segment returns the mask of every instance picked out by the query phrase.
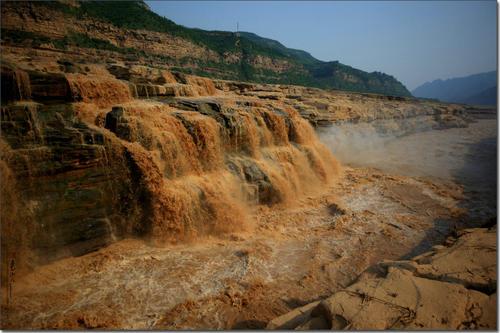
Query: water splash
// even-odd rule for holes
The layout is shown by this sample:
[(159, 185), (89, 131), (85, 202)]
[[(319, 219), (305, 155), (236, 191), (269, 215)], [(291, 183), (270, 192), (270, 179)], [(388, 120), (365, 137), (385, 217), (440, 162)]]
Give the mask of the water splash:
[(66, 78), (69, 84), (73, 100), (88, 103), (92, 103), (100, 107), (110, 106), (117, 103), (121, 103), (129, 101), (133, 99), (128, 83), (116, 79), (99, 76), (76, 74), (66, 74)]
[(158, 103), (138, 102), (115, 108), (107, 115), (106, 126), (125, 142), (126, 146), (143, 186), (147, 189), (150, 215), (151, 232), (156, 238), (174, 240), (194, 238), (199, 235), (214, 234), (248, 228), (248, 206), (255, 202), (265, 204), (288, 203), (302, 195), (323, 189), (334, 179), (339, 167), (332, 155), (317, 139), (311, 126), (292, 109), (269, 110), (246, 108), (229, 108), (217, 113), (203, 113), (176, 109)]

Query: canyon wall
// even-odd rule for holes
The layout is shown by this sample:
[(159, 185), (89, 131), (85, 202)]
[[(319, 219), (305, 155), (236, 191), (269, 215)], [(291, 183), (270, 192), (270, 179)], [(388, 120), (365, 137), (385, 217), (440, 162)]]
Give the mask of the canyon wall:
[[(163, 64), (198, 71), (202, 68), (204, 72), (221, 77), (237, 78), (240, 74), (241, 61), (245, 61), (258, 72), (269, 71), (277, 75), (293, 67), (289, 60), (283, 59), (276, 59), (263, 55), (244, 55), (241, 50), (233, 49), (223, 52), (208, 47), (185, 36), (179, 36), (174, 33), (161, 32), (144, 29), (129, 29), (117, 26), (99, 17), (93, 17), (89, 15), (76, 15), (71, 11), (77, 11), (81, 5), (77, 2), (71, 3), (55, 2), (19, 2), (5, 3), (2, 7), (2, 18), (1, 22), (4, 44), (11, 46), (28, 46), (31, 42), (36, 49), (57, 51), (93, 58), (95, 62), (102, 59), (98, 54), (104, 54), (108, 57), (122, 60), (133, 59), (139, 62)], [(229, 40), (229, 44), (237, 42), (232, 33), (227, 32), (222, 35), (219, 44), (224, 44)]]
[(178, 71), (215, 78), (257, 82), (293, 84), (353, 91), (370, 92), (400, 96), (412, 96), (406, 87), (393, 76), (378, 72), (367, 73), (336, 61), (320, 61), (304, 51), (287, 48), (279, 42), (246, 32), (210, 31), (185, 27), (155, 13), (142, 1), (69, 1), (48, 1), (5, 2), (1, 8), (2, 43), (4, 48), (13, 49), (22, 47), (25, 51), (29, 48), (39, 51), (52, 51), (77, 57), (85, 61), (106, 62), (108, 58), (156, 66), (172, 66)]

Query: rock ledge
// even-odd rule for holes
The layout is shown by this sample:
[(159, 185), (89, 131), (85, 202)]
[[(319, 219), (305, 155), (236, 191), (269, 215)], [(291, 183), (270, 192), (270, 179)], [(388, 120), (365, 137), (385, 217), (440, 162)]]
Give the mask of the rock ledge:
[(480, 228), (461, 230), (457, 238), (449, 237), (443, 245), (434, 246), (433, 250), (408, 260), (398, 261), (383, 261), (360, 275), (355, 283), (323, 300), (308, 304), (272, 320), (268, 324), (267, 329), (320, 329), (324, 328), (337, 329), (371, 330), (396, 329), (496, 329), (496, 282), (496, 227), (493, 229)]

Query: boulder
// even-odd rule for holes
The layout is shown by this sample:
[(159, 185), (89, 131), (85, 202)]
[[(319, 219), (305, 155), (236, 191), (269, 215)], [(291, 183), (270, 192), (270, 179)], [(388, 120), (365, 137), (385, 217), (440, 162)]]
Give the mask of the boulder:
[(229, 169), (241, 179), (245, 182), (250, 185), (247, 195), (250, 201), (256, 202), (262, 204), (270, 205), (281, 202), (283, 199), (282, 193), (274, 185), (270, 178), (265, 172), (253, 159), (249, 158), (233, 157), (226, 162)]

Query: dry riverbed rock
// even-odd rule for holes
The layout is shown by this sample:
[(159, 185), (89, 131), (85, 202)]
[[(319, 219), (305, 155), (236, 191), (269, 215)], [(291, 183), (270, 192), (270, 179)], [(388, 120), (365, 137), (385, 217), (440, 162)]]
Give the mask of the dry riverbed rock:
[(435, 246), (432, 251), (406, 261), (384, 261), (378, 264), (375, 270), (386, 272), (378, 275), (370, 274), (362, 274), (355, 283), (323, 300), (308, 304), (272, 320), (268, 325), (267, 329), (319, 329), (326, 322), (330, 329), (362, 329), (492, 329), (496, 327), (496, 282), (496, 229), (477, 228), (460, 231), (458, 239), (450, 238), (444, 243), (449, 246)]

